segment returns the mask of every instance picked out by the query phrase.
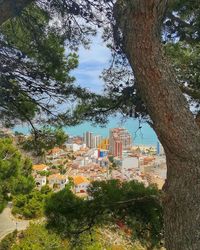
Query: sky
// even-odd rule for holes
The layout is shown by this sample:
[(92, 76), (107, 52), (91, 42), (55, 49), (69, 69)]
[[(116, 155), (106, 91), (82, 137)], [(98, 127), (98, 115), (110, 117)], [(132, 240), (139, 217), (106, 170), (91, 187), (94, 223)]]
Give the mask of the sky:
[[(109, 60), (111, 59), (111, 55), (110, 51), (103, 42), (99, 33), (97, 36), (92, 39), (92, 42), (89, 50), (81, 47), (79, 51), (79, 65), (77, 69), (73, 71), (73, 74), (76, 78), (76, 82), (82, 86), (87, 88), (94, 92), (98, 93), (102, 91), (104, 87), (104, 81), (98, 77), (101, 75), (103, 69), (107, 68), (109, 65)], [(102, 128), (98, 126), (93, 127), (90, 123), (84, 123), (78, 126), (71, 128), (66, 128), (66, 131), (70, 132), (71, 135), (81, 135), (84, 131), (88, 130), (95, 133), (95, 134), (99, 134), (103, 136), (108, 136), (109, 129), (117, 126), (121, 126), (127, 128), (131, 134), (133, 139), (137, 144), (141, 144), (156, 145), (157, 141), (158, 141), (157, 137), (152, 129), (147, 124), (143, 124), (142, 130), (135, 133), (138, 129), (138, 120), (129, 119), (122, 125), (119, 118), (111, 118), (109, 123), (107, 124), (106, 128)]]
[(103, 80), (99, 78), (103, 69), (107, 67), (109, 65), (109, 61), (111, 57), (110, 51), (109, 50), (103, 42), (101, 38), (101, 35), (99, 34), (92, 39), (92, 43), (91, 44), (90, 49), (86, 49), (82, 46), (78, 52), (79, 56), (79, 64), (78, 68), (73, 71), (72, 73), (76, 78), (76, 82), (82, 86), (83, 87), (85, 87), (89, 89), (93, 92), (97, 92), (98, 93), (102, 91), (104, 85)]
[[(103, 69), (109, 67), (109, 60), (111, 59), (111, 55), (109, 50), (103, 42), (100, 34), (93, 38), (90, 48), (91, 49), (86, 49), (81, 47), (78, 53), (79, 55), (79, 66), (74, 70), (70, 73), (76, 78), (76, 83), (81, 86), (87, 88), (93, 92), (100, 93), (104, 88), (104, 84), (103, 80), (98, 77), (101, 75)], [(124, 127), (128, 129), (132, 136), (133, 142), (137, 144), (156, 145), (157, 141), (158, 141), (157, 137), (152, 129), (148, 124), (143, 124), (141, 131), (138, 131), (138, 120), (129, 118), (125, 123), (121, 123), (121, 119), (119, 116), (115, 118), (111, 117), (108, 124), (103, 129), (99, 126), (92, 126), (88, 121), (80, 125), (72, 127), (65, 127), (66, 132), (71, 135), (83, 135), (83, 132), (90, 131), (96, 134), (102, 135), (103, 137), (108, 136), (109, 129), (115, 127)], [(26, 134), (31, 129), (26, 126), (16, 126), (15, 130), (22, 132)]]

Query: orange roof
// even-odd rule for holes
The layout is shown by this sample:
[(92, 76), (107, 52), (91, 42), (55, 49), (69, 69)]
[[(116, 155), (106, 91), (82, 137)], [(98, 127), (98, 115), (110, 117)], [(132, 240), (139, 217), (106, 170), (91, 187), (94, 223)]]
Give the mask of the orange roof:
[(63, 180), (67, 178), (65, 175), (62, 175), (58, 173), (59, 174), (53, 174), (48, 177), (48, 179), (56, 179)]
[(61, 151), (61, 148), (57, 147), (55, 147), (52, 149), (47, 153), (52, 154), (53, 154), (57, 153)]
[(88, 179), (86, 177), (82, 176), (75, 176), (74, 178), (73, 176), (74, 184), (77, 185), (78, 185), (82, 183), (90, 183)]
[(48, 169), (48, 166), (44, 164), (35, 164), (37, 165), (33, 165), (32, 168), (33, 170), (38, 171), (42, 171), (46, 169), (47, 167)]

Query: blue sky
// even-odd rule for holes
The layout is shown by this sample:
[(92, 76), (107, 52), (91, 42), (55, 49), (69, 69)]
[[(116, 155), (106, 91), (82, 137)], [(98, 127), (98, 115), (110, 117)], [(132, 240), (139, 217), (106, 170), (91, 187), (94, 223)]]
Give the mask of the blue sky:
[[(103, 80), (99, 78), (103, 70), (109, 66), (109, 61), (111, 57), (110, 51), (103, 42), (100, 34), (93, 38), (90, 48), (91, 49), (86, 49), (81, 47), (78, 53), (79, 55), (79, 65), (77, 69), (73, 71), (73, 74), (76, 78), (76, 83), (91, 90), (93, 92), (100, 92), (104, 89), (104, 84)], [(66, 132), (72, 135), (81, 135), (88, 130), (97, 134), (104, 136), (108, 136), (109, 128), (114, 128), (112, 127), (119, 126), (126, 127), (132, 135), (132, 137), (135, 143), (139, 144), (156, 145), (158, 139), (157, 138), (153, 130), (147, 124), (143, 124), (142, 130), (135, 133), (138, 129), (138, 120), (133, 119), (128, 119), (125, 123), (121, 124), (121, 120), (120, 117), (111, 118), (109, 122), (104, 129), (98, 126), (92, 126), (89, 122), (73, 127), (66, 127)]]
[(83, 87), (85, 87), (89, 89), (93, 92), (101, 92), (103, 88), (104, 83), (103, 82), (99, 77), (103, 69), (107, 67), (109, 64), (110, 57), (110, 52), (109, 50), (103, 42), (101, 38), (100, 34), (92, 38), (92, 42), (90, 46), (90, 49), (86, 49), (82, 47), (80, 49), (78, 53), (79, 55), (79, 64), (78, 68), (71, 73), (76, 77), (76, 82)]
[[(79, 64), (78, 68), (70, 73), (76, 77), (76, 83), (91, 90), (92, 92), (96, 92), (98, 93), (102, 91), (104, 87), (104, 83), (99, 77), (103, 69), (109, 65), (109, 61), (111, 57), (110, 52), (106, 45), (102, 41), (100, 33), (99, 35), (93, 38), (91, 44), (90, 49), (86, 49), (81, 47), (78, 53), (79, 55)], [(104, 129), (98, 126), (92, 126), (88, 121), (78, 126), (70, 127), (66, 127), (65, 130), (68, 134), (73, 135), (81, 135), (88, 130), (100, 135), (104, 136), (108, 136), (109, 128), (117, 127), (119, 126), (126, 127), (132, 135), (133, 141), (137, 144), (156, 145), (158, 139), (157, 138), (153, 130), (147, 124), (143, 124), (141, 131), (138, 131), (138, 120), (132, 119), (129, 118), (126, 122), (122, 124), (119, 116), (115, 118), (111, 118), (109, 122)], [(30, 127), (18, 125), (14, 129), (20, 132), (27, 133), (30, 129)]]

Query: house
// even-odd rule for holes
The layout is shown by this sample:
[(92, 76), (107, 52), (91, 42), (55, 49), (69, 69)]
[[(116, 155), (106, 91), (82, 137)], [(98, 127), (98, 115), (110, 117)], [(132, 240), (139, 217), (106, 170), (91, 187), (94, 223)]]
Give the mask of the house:
[(33, 172), (36, 173), (43, 171), (47, 171), (49, 168), (47, 165), (43, 164), (35, 164), (37, 165), (33, 165), (32, 168)]
[(34, 179), (35, 179), (35, 181), (37, 188), (41, 188), (42, 186), (46, 185), (47, 182), (46, 177), (46, 176), (36, 175)]
[(69, 150), (75, 152), (80, 151), (78, 150), (82, 150), (80, 149), (85, 147), (85, 144), (70, 143), (66, 143), (65, 145), (68, 151)]
[(54, 148), (49, 151), (48, 151), (47, 155), (47, 159), (50, 160), (54, 160), (59, 159), (64, 157), (66, 153), (65, 152), (64, 150), (58, 147), (54, 147)]
[(60, 156), (60, 154), (64, 151), (62, 149), (58, 147), (55, 147), (49, 151), (48, 152), (48, 156), (50, 156), (54, 158), (56, 158)]
[(74, 185), (74, 189), (75, 193), (86, 193), (87, 191), (87, 189), (90, 184), (90, 182), (86, 177), (82, 176), (75, 176), (74, 178), (73, 176)]
[(79, 156), (72, 162), (76, 164), (77, 164), (81, 167), (85, 166), (93, 161), (88, 157), (86, 156)]
[(57, 173), (58, 174), (53, 174), (48, 177), (48, 183), (50, 187), (57, 189), (63, 189), (68, 182), (68, 177), (65, 175), (64, 175)]

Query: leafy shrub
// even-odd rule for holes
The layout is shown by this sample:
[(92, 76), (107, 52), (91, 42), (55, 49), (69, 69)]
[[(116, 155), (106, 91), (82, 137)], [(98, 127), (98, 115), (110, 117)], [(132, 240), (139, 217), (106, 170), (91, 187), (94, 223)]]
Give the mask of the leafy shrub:
[(3, 238), (0, 243), (0, 250), (11, 250), (11, 248), (14, 243), (16, 239), (17, 234), (17, 230), (14, 231)]
[(43, 216), (43, 212), (44, 202), (47, 195), (40, 192), (41, 191), (35, 190), (30, 193), (31, 194), (23, 195), (18, 195), (14, 197), (13, 202), (13, 206), (12, 213), (16, 215), (17, 214), (21, 215), (27, 219), (38, 218), (42, 216)]

